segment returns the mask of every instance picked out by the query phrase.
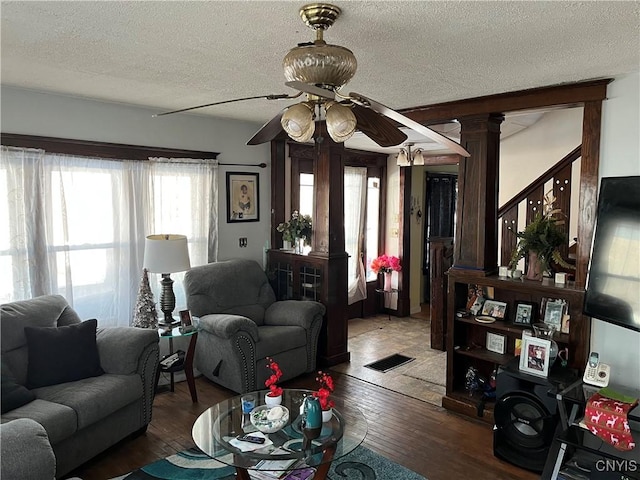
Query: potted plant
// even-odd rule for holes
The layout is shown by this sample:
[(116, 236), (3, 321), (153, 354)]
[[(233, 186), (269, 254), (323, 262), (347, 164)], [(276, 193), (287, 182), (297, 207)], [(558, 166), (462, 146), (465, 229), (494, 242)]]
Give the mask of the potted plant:
[(565, 223), (564, 218), (560, 218), (561, 213), (560, 209), (553, 209), (554, 196), (549, 193), (544, 197), (543, 211), (537, 213), (533, 221), (526, 226), (524, 231), (515, 233), (518, 239), (517, 248), (513, 251), (510, 263), (510, 268), (515, 269), (520, 259), (527, 257), (527, 271), (526, 278), (533, 280), (540, 280), (545, 272), (549, 271), (551, 261), (565, 268), (576, 268), (565, 262), (560, 253), (559, 248), (566, 240), (566, 236), (559, 227)]
[(371, 263), (370, 268), (375, 274), (384, 273), (384, 291), (391, 291), (391, 271), (401, 271), (401, 263), (398, 257), (384, 254), (374, 259)]
[(305, 246), (311, 244), (312, 224), (312, 218), (308, 215), (301, 215), (298, 211), (294, 211), (291, 216), (290, 220), (279, 224), (275, 229), (283, 234), (283, 240), (291, 243), (294, 247), (296, 253), (302, 253), (302, 247), (299, 242), (303, 242)]
[(265, 382), (265, 386), (269, 388), (269, 392), (266, 393), (265, 398), (265, 404), (270, 405), (279, 405), (282, 400), (283, 389), (276, 384), (282, 376), (282, 372), (278, 364), (270, 357), (265, 358), (268, 361), (267, 368), (271, 369), (272, 373)]
[(334, 383), (332, 377), (326, 372), (319, 371), (316, 380), (319, 383), (320, 387), (317, 392), (312, 393), (314, 397), (318, 398), (322, 411), (322, 417), (323, 423), (327, 422), (331, 419), (332, 413), (331, 409), (335, 406), (335, 402), (329, 397), (334, 390)]

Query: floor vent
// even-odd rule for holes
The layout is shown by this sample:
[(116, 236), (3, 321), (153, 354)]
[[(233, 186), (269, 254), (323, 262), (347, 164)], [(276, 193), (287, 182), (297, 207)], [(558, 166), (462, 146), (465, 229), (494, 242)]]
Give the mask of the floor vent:
[(394, 354), (392, 355), (366, 365), (365, 367), (373, 369), (377, 371), (384, 372), (391, 370), (409, 362), (415, 360), (415, 358), (399, 354)]

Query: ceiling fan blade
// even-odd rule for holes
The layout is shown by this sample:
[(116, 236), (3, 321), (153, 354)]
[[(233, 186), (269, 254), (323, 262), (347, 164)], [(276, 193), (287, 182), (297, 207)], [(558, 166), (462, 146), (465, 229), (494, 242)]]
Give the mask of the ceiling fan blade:
[(257, 145), (271, 141), (277, 138), (281, 133), (285, 133), (280, 122), (285, 110), (284, 110), (270, 120), (261, 127), (247, 143), (247, 145)]
[(407, 140), (407, 135), (395, 126), (395, 124), (383, 116), (370, 109), (354, 103), (352, 109), (357, 121), (357, 129), (367, 136), (381, 147), (389, 147), (398, 145)]
[(335, 94), (333, 91), (329, 90), (310, 84), (305, 83), (300, 81), (289, 81), (284, 84), (289, 87), (303, 92), (332, 100), (336, 99), (335, 98)]
[(459, 144), (427, 127), (417, 122), (382, 104), (352, 91), (349, 95), (351, 100), (371, 109), (402, 124), (446, 147), (458, 154), (466, 157), (470, 157), (470, 153)]
[(158, 114), (154, 114), (153, 117), (156, 117), (179, 113), (193, 110), (212, 106), (225, 104), (244, 101), (258, 99), (276, 100), (277, 99), (290, 99), (299, 97), (302, 93), (302, 91), (296, 95), (280, 94), (274, 94), (255, 96), (227, 100), (185, 108), (164, 112)]

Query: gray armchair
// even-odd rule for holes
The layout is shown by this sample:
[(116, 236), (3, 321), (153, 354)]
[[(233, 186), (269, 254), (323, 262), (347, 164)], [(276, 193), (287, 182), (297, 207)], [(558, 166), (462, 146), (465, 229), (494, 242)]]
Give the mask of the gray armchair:
[(192, 268), (184, 274), (188, 308), (194, 316), (200, 317), (200, 331), (196, 348), (195, 365), (202, 374), (214, 382), (239, 393), (260, 389), (271, 372), (267, 367), (266, 357), (272, 357), (280, 366), (283, 373), (282, 381), (316, 369), (317, 344), (325, 308), (321, 303), (310, 301), (276, 301), (275, 295), (266, 275), (258, 263), (252, 260), (235, 259)]

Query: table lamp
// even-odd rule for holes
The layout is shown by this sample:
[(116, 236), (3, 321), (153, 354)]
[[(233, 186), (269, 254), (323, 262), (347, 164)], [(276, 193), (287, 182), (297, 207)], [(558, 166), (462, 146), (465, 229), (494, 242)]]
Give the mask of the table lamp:
[(163, 274), (161, 283), (162, 287), (160, 302), (161, 310), (164, 314), (164, 322), (159, 322), (170, 326), (173, 322), (172, 313), (175, 307), (175, 296), (173, 290), (173, 281), (170, 277), (170, 273), (174, 273), (184, 271), (190, 269), (190, 263), (186, 236), (173, 234), (158, 234), (147, 236), (145, 242), (145, 248), (143, 266), (150, 272)]

